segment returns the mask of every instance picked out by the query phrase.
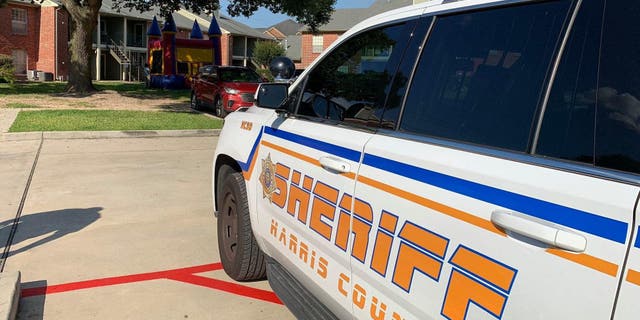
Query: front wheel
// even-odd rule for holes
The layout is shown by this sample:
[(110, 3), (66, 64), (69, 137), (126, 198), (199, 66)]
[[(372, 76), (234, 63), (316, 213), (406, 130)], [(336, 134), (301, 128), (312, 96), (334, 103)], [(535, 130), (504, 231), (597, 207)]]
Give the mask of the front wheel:
[(215, 115), (220, 118), (222, 118), (226, 117), (227, 113), (224, 109), (222, 98), (218, 97), (215, 102)]
[(199, 100), (198, 100), (196, 95), (195, 92), (191, 92), (190, 107), (195, 110), (199, 110), (201, 106)]
[(266, 267), (264, 254), (259, 247), (252, 232), (245, 183), (242, 173), (232, 172), (225, 176), (221, 187), (218, 191), (217, 200), (219, 211), (217, 223), (218, 246), (221, 259), (225, 272), (233, 279), (237, 281), (247, 281), (264, 279), (266, 275)]

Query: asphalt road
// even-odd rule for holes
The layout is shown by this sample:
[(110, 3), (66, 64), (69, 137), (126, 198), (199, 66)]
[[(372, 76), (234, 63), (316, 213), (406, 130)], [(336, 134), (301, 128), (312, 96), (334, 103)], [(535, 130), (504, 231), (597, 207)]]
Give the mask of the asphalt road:
[[(20, 301), (18, 319), (294, 319), (287, 309), (279, 303), (266, 282), (235, 283), (226, 276), (219, 263), (215, 220), (211, 203), (211, 164), (217, 137), (181, 137), (175, 138), (63, 139), (0, 141), (0, 245), (4, 246), (4, 272), (18, 271), (22, 272), (22, 297)], [(20, 218), (16, 228), (14, 221), (19, 212)]]

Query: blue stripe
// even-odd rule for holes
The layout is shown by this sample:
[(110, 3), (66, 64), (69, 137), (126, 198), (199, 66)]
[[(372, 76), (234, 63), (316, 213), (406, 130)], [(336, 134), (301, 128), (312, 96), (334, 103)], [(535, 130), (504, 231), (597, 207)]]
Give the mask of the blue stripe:
[[(405, 177), (499, 206), (588, 233), (623, 244), (626, 243), (628, 223), (608, 218), (595, 214), (563, 206), (469, 181), (369, 154), (365, 154), (363, 163), (367, 165)], [(270, 135), (338, 156), (356, 162), (360, 161), (360, 152), (270, 127), (265, 127), (264, 133)], [(636, 241), (635, 246), (640, 248), (640, 235)]]
[(634, 245), (636, 248), (640, 248), (640, 225), (638, 228), (638, 232), (636, 234), (636, 240)]
[(265, 127), (264, 133), (270, 135), (315, 149), (326, 152), (333, 155), (356, 162), (360, 162), (361, 152), (353, 150), (336, 145), (321, 141), (299, 135), (270, 127)]
[(241, 168), (244, 172), (248, 171), (254, 157), (258, 146), (261, 140), (261, 137), (263, 132), (261, 129), (256, 140), (255, 141), (253, 146), (246, 163), (245, 163), (238, 161)]
[[(428, 170), (369, 154), (365, 154), (363, 163), (367, 165), (431, 185), (516, 211), (579, 230), (607, 239), (624, 244), (627, 236), (627, 223), (586, 212), (499, 189)], [(636, 247), (640, 243), (636, 241)]]

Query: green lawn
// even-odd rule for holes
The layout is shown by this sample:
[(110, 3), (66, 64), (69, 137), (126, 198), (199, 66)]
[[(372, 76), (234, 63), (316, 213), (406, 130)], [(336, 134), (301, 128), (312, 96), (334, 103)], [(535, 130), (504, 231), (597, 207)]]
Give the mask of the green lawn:
[[(105, 81), (94, 81), (93, 83), (95, 88), (100, 91), (105, 90), (112, 90), (120, 93), (124, 95), (146, 98), (173, 98), (184, 102), (189, 101), (190, 95), (190, 91), (186, 89), (184, 90), (163, 90), (152, 88), (146, 88), (143, 83), (131, 82)], [(28, 82), (24, 83), (16, 83), (12, 84), (4, 83), (0, 83), (0, 96), (7, 95), (47, 95), (64, 93), (66, 82)]]
[(127, 82), (116, 82), (112, 81), (106, 82), (98, 82), (94, 81), (94, 87), (98, 90), (112, 90), (126, 95), (144, 97), (149, 98), (153, 97), (172, 98), (184, 101), (190, 101), (190, 90), (186, 89), (182, 90), (162, 90), (155, 88), (146, 88), (143, 83)]
[(67, 83), (59, 82), (29, 82), (27, 83), (16, 83), (12, 84), (4, 83), (0, 83), (0, 96), (4, 95), (27, 94), (45, 94), (62, 93)]
[(8, 108), (16, 108), (20, 109), (27, 108), (40, 108), (40, 106), (32, 104), (23, 103), (19, 102), (16, 102), (12, 103), (7, 103), (6, 106)]
[(216, 129), (222, 127), (222, 120), (211, 118), (201, 114), (173, 112), (139, 111), (93, 110), (42, 110), (40, 111), (21, 111), (11, 128), (9, 132), (48, 131), (99, 131), (122, 130), (168, 130), (191, 129)]

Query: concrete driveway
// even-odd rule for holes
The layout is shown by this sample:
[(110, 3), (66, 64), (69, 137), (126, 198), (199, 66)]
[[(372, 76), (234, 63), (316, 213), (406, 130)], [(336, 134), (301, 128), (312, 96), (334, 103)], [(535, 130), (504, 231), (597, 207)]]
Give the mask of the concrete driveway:
[[(22, 295), (17, 319), (294, 319), (265, 282), (237, 283), (229, 279), (221, 269), (217, 247), (216, 228), (211, 201), (211, 163), (217, 138), (212, 136), (186, 137), (67, 139), (62, 136), (42, 140), (39, 135), (28, 135), (17, 141), (0, 141), (0, 243), (5, 251), (4, 272), (20, 271), (22, 275)], [(16, 229), (14, 223), (17, 213), (21, 216)]]

